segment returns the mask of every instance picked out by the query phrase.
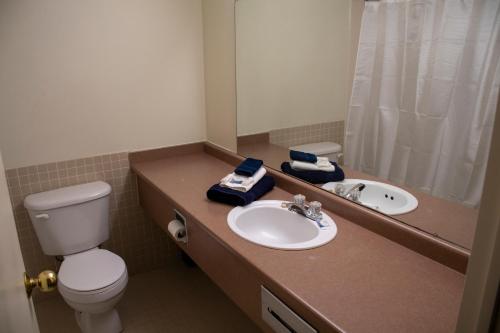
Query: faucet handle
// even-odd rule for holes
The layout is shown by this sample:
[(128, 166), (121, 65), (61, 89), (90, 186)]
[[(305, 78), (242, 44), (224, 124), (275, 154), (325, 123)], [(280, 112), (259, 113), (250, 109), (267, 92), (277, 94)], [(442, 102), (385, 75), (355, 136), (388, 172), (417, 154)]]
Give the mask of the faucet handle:
[(320, 202), (316, 201), (313, 201), (309, 203), (309, 208), (314, 216), (317, 216), (321, 214), (321, 211), (322, 205)]
[(301, 194), (296, 194), (298, 195), (294, 195), (293, 200), (294, 203), (299, 206), (303, 207), (305, 205), (305, 201), (306, 197), (305, 196)]
[(342, 196), (345, 194), (345, 186), (342, 184), (336, 184), (335, 188), (334, 189), (335, 194)]

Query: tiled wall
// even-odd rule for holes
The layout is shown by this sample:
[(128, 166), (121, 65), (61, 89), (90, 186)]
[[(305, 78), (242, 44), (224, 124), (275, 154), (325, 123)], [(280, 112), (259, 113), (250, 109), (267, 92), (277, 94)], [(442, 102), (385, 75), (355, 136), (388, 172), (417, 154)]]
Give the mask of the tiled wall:
[(344, 140), (344, 121), (323, 123), (297, 127), (274, 130), (269, 131), (269, 135), (270, 143), (288, 148), (296, 145), (326, 141), (336, 142), (343, 146)]
[(7, 181), (12, 202), (16, 224), (26, 268), (29, 273), (34, 275), (45, 269), (56, 269), (56, 260), (43, 254), (27, 212), (23, 205), (24, 198), (29, 194), (61, 187), (100, 180), (107, 182), (113, 187), (110, 199), (110, 222), (111, 228), (110, 239), (104, 244), (105, 248), (121, 256), (125, 261), (130, 274), (146, 271), (165, 266), (170, 255), (174, 252), (172, 243), (165, 233), (152, 221), (144, 216), (138, 202), (136, 177), (131, 172), (127, 153), (113, 154), (14, 169), (6, 170)]

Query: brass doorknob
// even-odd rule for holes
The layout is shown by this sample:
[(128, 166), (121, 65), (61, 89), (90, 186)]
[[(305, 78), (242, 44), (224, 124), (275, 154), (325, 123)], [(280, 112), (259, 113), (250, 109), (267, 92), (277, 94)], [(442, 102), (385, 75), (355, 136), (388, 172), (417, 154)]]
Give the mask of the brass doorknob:
[(38, 288), (43, 292), (49, 292), (55, 290), (57, 285), (57, 277), (56, 273), (50, 270), (45, 270), (40, 273), (36, 278), (29, 277), (25, 271), (24, 276), (24, 283), (27, 295), (29, 297), (31, 296), (33, 289)]

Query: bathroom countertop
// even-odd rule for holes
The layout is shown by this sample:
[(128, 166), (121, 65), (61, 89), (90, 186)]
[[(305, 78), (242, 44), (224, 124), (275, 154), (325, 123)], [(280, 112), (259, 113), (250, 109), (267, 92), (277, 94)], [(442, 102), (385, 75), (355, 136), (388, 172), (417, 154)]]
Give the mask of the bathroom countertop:
[[(239, 237), (228, 228), (226, 218), (232, 207), (209, 201), (206, 197), (206, 190), (235, 167), (203, 152), (190, 154), (157, 160), (133, 163), (132, 168), (144, 180), (162, 192), (182, 209), (188, 212), (223, 245), (289, 293), (308, 309), (315, 312), (332, 326), (347, 332), (453, 332), (457, 320), (464, 284), (464, 275), (330, 212), (326, 211), (336, 222), (339, 232), (334, 240), (319, 248), (301, 251), (286, 251), (270, 249), (253, 244)], [(277, 187), (261, 199), (274, 199), (287, 200), (293, 195)]]
[[(393, 216), (396, 219), (427, 232), (466, 249), (471, 249), (478, 215), (478, 210), (453, 202), (432, 196), (422, 192), (414, 190), (406, 186), (402, 186), (380, 178), (350, 169), (342, 165), (346, 178), (357, 179), (364, 179), (378, 181), (394, 185), (402, 188), (414, 195), (418, 200), (419, 204), (417, 209), (409, 213)], [(267, 143), (255, 143), (250, 145), (242, 145), (238, 146), (238, 153), (243, 156), (251, 156), (257, 158), (262, 159), (266, 165), (281, 172), (280, 168), (282, 161), (289, 161), (289, 150), (283, 147)]]

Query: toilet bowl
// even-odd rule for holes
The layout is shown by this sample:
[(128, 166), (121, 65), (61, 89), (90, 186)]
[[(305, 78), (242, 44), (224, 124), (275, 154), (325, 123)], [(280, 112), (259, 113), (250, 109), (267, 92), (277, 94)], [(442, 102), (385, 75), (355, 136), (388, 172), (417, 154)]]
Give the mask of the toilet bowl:
[(93, 182), (30, 195), (25, 198), (24, 204), (28, 211), (43, 252), (48, 255), (58, 255), (64, 258), (58, 273), (58, 289), (66, 303), (74, 309), (77, 322), (81, 330), (85, 333), (117, 333), (123, 330), (120, 318), (115, 307), (123, 295), (128, 281), (128, 275), (125, 263), (121, 257), (107, 250), (97, 247), (109, 238), (109, 195), (111, 191), (109, 184), (102, 182)]
[(123, 260), (118, 256), (106, 250), (96, 248), (83, 252), (65, 257), (58, 274), (58, 289), (64, 299), (76, 312), (76, 319), (83, 332), (120, 332), (122, 328), (118, 314), (114, 308), (123, 295), (128, 279), (127, 269)]

